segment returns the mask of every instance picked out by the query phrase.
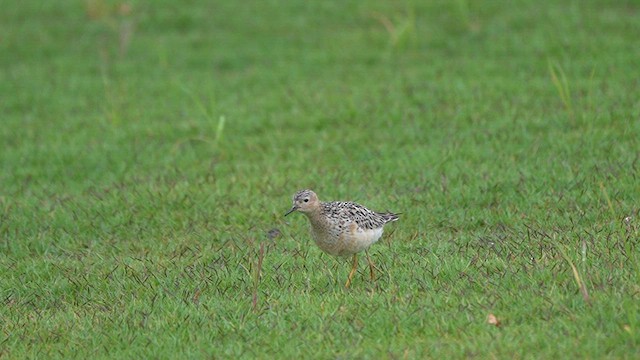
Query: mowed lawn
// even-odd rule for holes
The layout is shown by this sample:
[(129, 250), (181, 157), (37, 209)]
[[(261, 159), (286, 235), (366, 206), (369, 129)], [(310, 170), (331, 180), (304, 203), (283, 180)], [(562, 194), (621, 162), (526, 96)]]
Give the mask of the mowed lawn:
[[(640, 4), (636, 1), (444, 1), (184, 1), (7, 1), (0, 12), (0, 358), (392, 358), (639, 358), (640, 352)], [(403, 213), (369, 251), (378, 271), (373, 282), (363, 259), (350, 289), (344, 289), (350, 261), (323, 254), (310, 239), (307, 219), (299, 213), (284, 218), (296, 190), (311, 188), (324, 200), (353, 200), (376, 210)]]

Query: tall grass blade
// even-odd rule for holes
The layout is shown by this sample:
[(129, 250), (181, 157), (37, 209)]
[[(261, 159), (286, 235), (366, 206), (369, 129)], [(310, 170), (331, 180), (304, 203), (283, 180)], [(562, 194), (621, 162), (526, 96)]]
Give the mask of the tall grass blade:
[(565, 73), (560, 65), (554, 64), (550, 61), (548, 63), (548, 67), (552, 81), (557, 90), (564, 107), (568, 114), (572, 122), (575, 122), (575, 118), (574, 111), (572, 103), (570, 90), (568, 82)]
[(582, 296), (585, 302), (589, 305), (591, 305), (591, 302), (589, 294), (585, 284), (581, 277), (579, 272), (573, 262), (567, 254), (565, 250), (563, 245), (559, 244), (556, 244), (556, 247), (564, 259), (570, 266), (572, 270), (573, 275)]

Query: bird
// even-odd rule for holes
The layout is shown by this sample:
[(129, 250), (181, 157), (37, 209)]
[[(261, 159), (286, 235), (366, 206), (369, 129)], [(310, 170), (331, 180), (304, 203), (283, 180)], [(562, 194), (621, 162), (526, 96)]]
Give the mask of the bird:
[(399, 220), (399, 213), (385, 212), (376, 212), (354, 202), (346, 201), (322, 202), (313, 190), (305, 189), (295, 193), (292, 200), (293, 206), (284, 216), (288, 215), (296, 211), (306, 215), (310, 223), (312, 237), (319, 248), (326, 253), (334, 256), (343, 257), (352, 256), (352, 267), (344, 287), (349, 288), (358, 265), (357, 254), (364, 251), (368, 261), (371, 279), (375, 280), (374, 267), (367, 250), (374, 243), (379, 240), (383, 233), (383, 228), (385, 224)]

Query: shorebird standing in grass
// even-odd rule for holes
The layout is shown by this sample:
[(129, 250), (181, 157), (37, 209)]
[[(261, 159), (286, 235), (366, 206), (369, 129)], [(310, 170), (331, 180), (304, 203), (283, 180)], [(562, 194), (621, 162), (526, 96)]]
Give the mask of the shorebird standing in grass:
[(371, 280), (374, 280), (374, 267), (366, 250), (382, 236), (384, 224), (398, 220), (398, 214), (390, 213), (380, 213), (372, 211), (361, 205), (351, 202), (321, 202), (312, 190), (302, 190), (293, 195), (293, 207), (284, 215), (286, 216), (295, 211), (300, 211), (309, 219), (311, 226), (311, 232), (316, 243), (322, 251), (332, 255), (345, 257), (353, 255), (352, 267), (345, 285), (348, 288), (357, 269), (357, 254), (364, 250), (369, 264)]

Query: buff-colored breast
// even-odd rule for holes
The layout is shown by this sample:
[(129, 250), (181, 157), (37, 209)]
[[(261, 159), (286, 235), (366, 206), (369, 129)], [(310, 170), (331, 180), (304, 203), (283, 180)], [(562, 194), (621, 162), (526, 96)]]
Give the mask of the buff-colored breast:
[(337, 256), (348, 256), (365, 250), (382, 237), (383, 228), (371, 229), (362, 229), (354, 221), (340, 229), (339, 227), (331, 228), (327, 227), (326, 224), (319, 225), (312, 222), (311, 227), (314, 240), (320, 249), (329, 254)]

